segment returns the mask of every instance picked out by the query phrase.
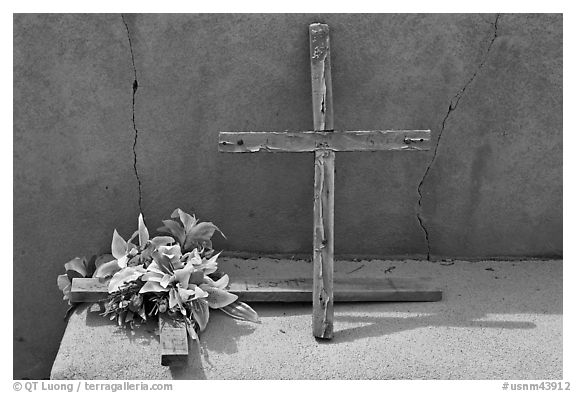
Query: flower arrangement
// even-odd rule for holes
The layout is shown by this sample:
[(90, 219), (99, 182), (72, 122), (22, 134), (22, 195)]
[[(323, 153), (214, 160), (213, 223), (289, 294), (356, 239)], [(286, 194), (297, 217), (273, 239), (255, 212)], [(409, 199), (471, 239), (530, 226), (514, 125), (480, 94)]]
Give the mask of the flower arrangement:
[(93, 277), (108, 282), (108, 296), (103, 314), (118, 322), (120, 326), (132, 327), (136, 324), (146, 321), (149, 316), (160, 314), (185, 322), (189, 336), (197, 341), (199, 332), (204, 331), (208, 323), (210, 308), (219, 309), (234, 318), (254, 322), (259, 322), (257, 313), (246, 304), (238, 300), (238, 296), (227, 291), (229, 277), (217, 270), (217, 260), (221, 252), (214, 255), (211, 239), (216, 231), (225, 236), (212, 222), (200, 222), (193, 216), (177, 208), (158, 230), (162, 235), (151, 238), (141, 213), (138, 219), (138, 228), (127, 242), (114, 230), (110, 254), (94, 256), (89, 260), (77, 257), (65, 264), (66, 274), (58, 276), (57, 283), (69, 305), (73, 305), (70, 301), (71, 282), (73, 278)]

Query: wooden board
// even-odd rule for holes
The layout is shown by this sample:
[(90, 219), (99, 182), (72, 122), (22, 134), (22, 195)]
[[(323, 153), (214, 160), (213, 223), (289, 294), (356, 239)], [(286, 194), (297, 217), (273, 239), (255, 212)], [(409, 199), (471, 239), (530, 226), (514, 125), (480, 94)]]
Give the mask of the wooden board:
[(162, 314), (159, 314), (160, 347), (161, 349), (161, 365), (166, 366), (187, 363), (188, 357), (188, 336), (185, 324), (183, 321), (178, 321), (168, 318), (164, 318)]
[(313, 131), (295, 132), (219, 132), (219, 151), (227, 153), (247, 153), (266, 152), (279, 153), (310, 152), (322, 149), (337, 151), (422, 151), (430, 149), (430, 130), (386, 130), (364, 131), (344, 131), (322, 132)]
[[(335, 277), (334, 282), (334, 301), (338, 302), (407, 301), (438, 301), (442, 299), (442, 291), (426, 278), (404, 278), (400, 277), (388, 278), (363, 278)], [(297, 302), (312, 302), (312, 278), (279, 279), (271, 278), (235, 278), (230, 284), (229, 291), (238, 295), (243, 302), (280, 302), (284, 303)], [(87, 299), (85, 300), (72, 300), (80, 302), (96, 302), (107, 297), (107, 286), (99, 284), (98, 279), (90, 278), (73, 278), (72, 283), (71, 299)], [(87, 287), (91, 292), (82, 293)]]
[[(335, 277), (333, 287), (334, 302), (404, 302), (411, 301), (418, 302), (441, 301), (443, 292), (426, 278), (357, 278)], [(248, 278), (244, 279), (237, 279), (231, 283), (229, 291), (238, 295), (241, 300), (249, 303), (262, 302), (311, 302), (313, 283), (312, 278), (277, 279)]]
[(333, 291), (334, 247), (334, 174), (335, 152), (328, 150), (322, 150), (315, 153), (314, 202), (313, 215), (314, 221), (313, 244), (313, 332), (315, 337), (331, 339), (333, 333), (333, 304), (334, 300)]
[(97, 278), (74, 278), (71, 285), (70, 300), (72, 302), (98, 302), (106, 300), (108, 296), (108, 282), (102, 282)]
[[(331, 339), (333, 335), (334, 313), (333, 309), (334, 231), (334, 194), (335, 154), (333, 150), (328, 150), (328, 143), (315, 143), (315, 160), (313, 222), (313, 286), (312, 291), (313, 313), (312, 317), (313, 335), (318, 338)], [(309, 25), (309, 37), (314, 131), (329, 131), (323, 134), (330, 141), (333, 137), (333, 119), (329, 29), (328, 25), (317, 23)]]
[(327, 24), (316, 23), (309, 25), (309, 39), (311, 74), (314, 130), (328, 130), (330, 131), (334, 129), (333, 116), (332, 93), (331, 66), (329, 27)]

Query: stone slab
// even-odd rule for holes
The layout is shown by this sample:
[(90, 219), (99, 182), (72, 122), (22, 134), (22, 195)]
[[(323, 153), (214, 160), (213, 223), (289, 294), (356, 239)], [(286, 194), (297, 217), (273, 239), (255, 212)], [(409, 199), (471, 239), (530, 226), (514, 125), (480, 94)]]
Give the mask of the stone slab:
[[(159, 341), (154, 331), (155, 325), (145, 326), (133, 332), (123, 330), (99, 315), (97, 307), (80, 309), (71, 316), (51, 373), (52, 379), (421, 379), (562, 379), (562, 261), (467, 262), (375, 261), (335, 261), (335, 276), (428, 277), (444, 291), (443, 301), (431, 303), (356, 303), (335, 305), (335, 333), (332, 342), (318, 342), (311, 335), (311, 304), (253, 304), (263, 322), (258, 325), (234, 320), (217, 311), (212, 311), (207, 331), (202, 334), (199, 345), (191, 349), (187, 367), (160, 367)], [(273, 272), (280, 278), (288, 278), (295, 274), (312, 274), (312, 263), (304, 260), (243, 259), (224, 259), (219, 266), (234, 278), (267, 276)]]

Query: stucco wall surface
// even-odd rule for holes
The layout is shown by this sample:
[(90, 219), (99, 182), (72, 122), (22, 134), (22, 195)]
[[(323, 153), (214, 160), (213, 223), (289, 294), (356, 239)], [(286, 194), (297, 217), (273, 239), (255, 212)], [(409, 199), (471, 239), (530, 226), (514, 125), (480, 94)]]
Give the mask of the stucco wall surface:
[(313, 158), (312, 154), (222, 154), (217, 151), (218, 131), (295, 131), (312, 129), (308, 42), (308, 24), (319, 21), (330, 24), (335, 120), (336, 130), (405, 129), (432, 129), (433, 149), (427, 152), (336, 153), (335, 240), (337, 255), (424, 258), (553, 257), (562, 255), (562, 16), (521, 14), (411, 15), (386, 14), (172, 15), (69, 14), (65, 15), (14, 15), (14, 378), (46, 378), (64, 328), (64, 306), (55, 281), (65, 262), (75, 256), (107, 251), (114, 228), (126, 237), (134, 230), (140, 208), (150, 228), (157, 228), (176, 206), (196, 214), (200, 219), (215, 221), (229, 239), (215, 239), (215, 247), (233, 251), (292, 254), (311, 253)]

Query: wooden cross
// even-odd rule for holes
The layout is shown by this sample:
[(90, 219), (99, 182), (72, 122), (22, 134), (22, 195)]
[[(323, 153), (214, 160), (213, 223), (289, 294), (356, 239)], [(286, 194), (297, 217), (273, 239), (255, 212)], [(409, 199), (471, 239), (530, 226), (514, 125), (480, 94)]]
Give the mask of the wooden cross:
[[(334, 243), (333, 238), (334, 218), (334, 164), (336, 151), (370, 151), (393, 150), (410, 151), (429, 150), (430, 130), (391, 131), (387, 130), (369, 131), (334, 131), (333, 117), (329, 30), (328, 25), (316, 23), (309, 26), (314, 131), (296, 132), (220, 132), (219, 137), (219, 151), (231, 153), (280, 152), (315, 152), (313, 260), (314, 267), (313, 278), (313, 333), (315, 337), (329, 339), (333, 337), (333, 302), (335, 298), (333, 284), (333, 265)], [(438, 300), (442, 292), (414, 287), (413, 293), (420, 294), (410, 300), (417, 300), (419, 295), (423, 295), (422, 300)], [(356, 290), (366, 290), (366, 285), (358, 283)], [(381, 283), (385, 291), (389, 283)]]
[[(328, 26), (324, 24), (311, 24), (310, 29), (310, 49), (312, 80), (314, 131), (300, 132), (221, 132), (219, 139), (219, 150), (223, 152), (241, 153), (254, 152), (315, 152), (314, 209), (314, 268), (313, 279), (298, 277), (291, 279), (244, 279), (231, 282), (229, 291), (239, 296), (239, 300), (247, 302), (300, 302), (313, 300), (313, 332), (316, 337), (330, 339), (333, 333), (333, 301), (439, 301), (443, 293), (424, 279), (376, 278), (333, 279), (333, 261), (334, 165), (335, 151), (425, 150), (429, 148), (430, 130), (402, 131), (333, 131), (333, 117)], [(159, 322), (161, 353), (161, 365), (187, 362), (189, 349), (185, 323), (174, 322), (160, 315)], [(71, 302), (103, 302), (108, 296), (108, 284), (96, 278), (73, 278), (70, 296)]]

